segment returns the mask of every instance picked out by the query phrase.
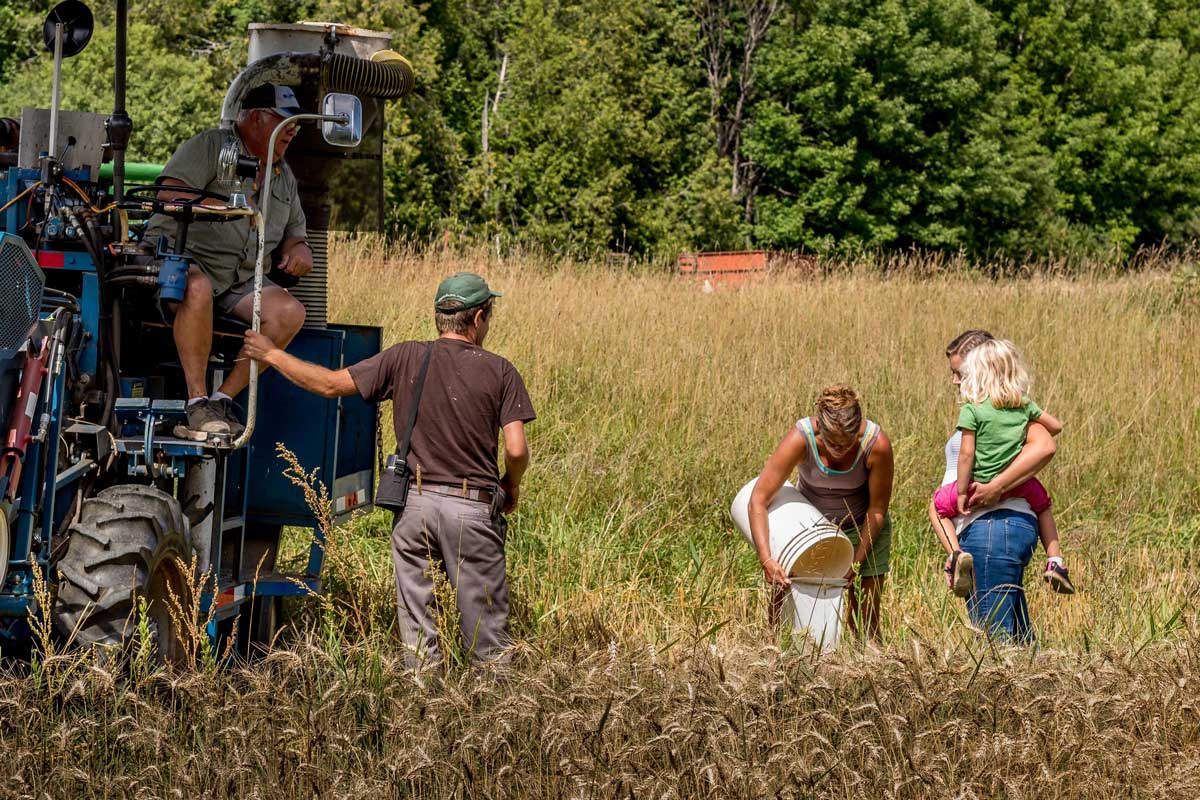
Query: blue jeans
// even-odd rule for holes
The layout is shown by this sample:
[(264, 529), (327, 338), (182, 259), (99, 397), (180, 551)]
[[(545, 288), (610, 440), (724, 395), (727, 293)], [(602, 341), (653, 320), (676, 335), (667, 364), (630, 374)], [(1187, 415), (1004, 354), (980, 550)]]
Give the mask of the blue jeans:
[(974, 558), (975, 589), (968, 601), (968, 612), (972, 622), (995, 638), (1021, 644), (1031, 644), (1034, 640), (1023, 585), (1023, 575), (1038, 543), (1036, 519), (1030, 515), (1009, 510), (998, 510), (977, 518), (959, 536), (960, 548)]

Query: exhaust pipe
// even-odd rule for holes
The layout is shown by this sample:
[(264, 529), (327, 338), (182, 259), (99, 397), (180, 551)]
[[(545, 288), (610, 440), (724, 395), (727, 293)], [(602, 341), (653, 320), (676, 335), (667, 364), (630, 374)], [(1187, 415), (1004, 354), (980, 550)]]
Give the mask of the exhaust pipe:
[(369, 60), (338, 53), (300, 52), (284, 52), (265, 57), (250, 64), (231, 83), (222, 105), (221, 129), (233, 128), (245, 95), (255, 87), (268, 83), (291, 85), (302, 83), (307, 78), (318, 77), (324, 90), (348, 92), (361, 96), (387, 100), (401, 98), (411, 93), (415, 86), (415, 76), (411, 65), (407, 60), (391, 51), (381, 51)]

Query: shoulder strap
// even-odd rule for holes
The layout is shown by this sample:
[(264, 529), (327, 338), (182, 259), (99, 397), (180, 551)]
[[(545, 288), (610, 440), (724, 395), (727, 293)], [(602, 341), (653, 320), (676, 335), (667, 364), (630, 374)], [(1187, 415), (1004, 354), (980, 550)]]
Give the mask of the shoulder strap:
[(868, 420), (860, 446), (861, 451), (864, 456), (868, 455), (878, 439), (882, 429), (878, 424)]
[(398, 442), (397, 453), (403, 459), (407, 459), (411, 443), (411, 436), (415, 426), (419, 405), (435, 342), (430, 341), (415, 383), (411, 405), (406, 428), (402, 442)]
[(805, 416), (798, 421), (797, 425), (805, 436), (808, 448), (806, 462), (810, 462), (820, 471), (825, 471), (825, 466), (821, 461), (815, 436), (815, 432), (811, 422), (811, 418)]

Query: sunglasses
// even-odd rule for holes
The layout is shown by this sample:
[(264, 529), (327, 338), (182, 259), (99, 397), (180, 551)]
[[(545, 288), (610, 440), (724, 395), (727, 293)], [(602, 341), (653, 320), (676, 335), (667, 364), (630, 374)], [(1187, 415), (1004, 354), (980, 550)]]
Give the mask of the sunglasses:
[[(263, 112), (271, 117), (273, 123), (273, 127), (286, 118), (277, 112), (268, 109), (264, 109)], [(299, 122), (290, 122), (284, 126), (283, 131), (294, 134), (297, 130), (299, 126)]]

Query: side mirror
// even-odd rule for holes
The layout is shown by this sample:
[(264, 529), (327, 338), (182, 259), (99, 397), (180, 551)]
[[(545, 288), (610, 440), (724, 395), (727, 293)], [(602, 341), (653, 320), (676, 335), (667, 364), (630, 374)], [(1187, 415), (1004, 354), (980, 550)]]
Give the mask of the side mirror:
[(345, 93), (330, 93), (325, 95), (322, 104), (322, 115), (338, 116), (346, 118), (346, 123), (328, 120), (322, 120), (322, 136), (328, 144), (341, 147), (355, 147), (361, 142), (363, 133), (362, 106), (360, 99), (356, 95)]
[(43, 24), (43, 40), (48, 51), (55, 53), (56, 25), (62, 24), (62, 58), (69, 58), (81, 52), (89, 42), (94, 29), (94, 20), (91, 10), (80, 0), (63, 0), (50, 11)]

